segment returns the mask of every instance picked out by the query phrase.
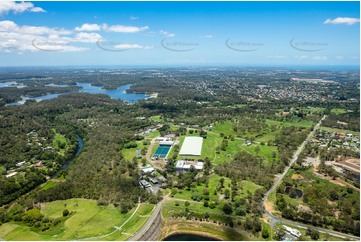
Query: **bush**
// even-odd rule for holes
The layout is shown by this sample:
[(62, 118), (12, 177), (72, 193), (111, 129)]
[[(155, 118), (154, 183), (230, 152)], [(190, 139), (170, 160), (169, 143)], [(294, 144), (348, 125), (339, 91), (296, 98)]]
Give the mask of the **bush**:
[(266, 239), (269, 237), (269, 233), (268, 229), (264, 228), (262, 230), (262, 236), (265, 240)]
[(52, 222), (53, 226), (55, 226), (59, 224), (60, 222), (61, 224), (61, 220), (59, 218), (55, 218)]
[(232, 205), (228, 203), (225, 203), (222, 209), (224, 213), (229, 215), (230, 214), (233, 212)]
[(69, 210), (65, 209), (64, 211), (63, 209), (63, 217), (65, 217), (69, 215), (70, 214)]
[(236, 211), (236, 215), (241, 216), (245, 216), (246, 214), (246, 212), (241, 208), (237, 208)]

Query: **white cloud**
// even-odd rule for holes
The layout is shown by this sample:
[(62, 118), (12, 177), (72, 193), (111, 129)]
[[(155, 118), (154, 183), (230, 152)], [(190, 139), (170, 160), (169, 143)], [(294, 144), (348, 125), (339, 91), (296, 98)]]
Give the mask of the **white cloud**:
[(47, 12), (45, 10), (39, 7), (34, 7), (29, 10), (32, 12)]
[(302, 60), (307, 59), (310, 57), (306, 55), (302, 55), (300, 56), (295, 56), (295, 59)]
[(167, 32), (168, 31), (161, 30), (160, 33), (161, 34), (166, 36), (167, 37), (175, 37), (175, 34)]
[(271, 56), (267, 56), (267, 58), (276, 59), (286, 59), (287, 57), (288, 56), (278, 55), (275, 55)]
[(108, 27), (105, 23), (103, 26), (103, 28), (104, 30), (112, 32), (125, 33), (134, 33), (146, 30), (150, 27), (147, 26), (141, 27), (132, 26), (114, 25)]
[(300, 60), (309, 60), (324, 61), (328, 60), (329, 59), (325, 56), (314, 56), (303, 55), (299, 56), (295, 56), (295, 59)]
[(97, 24), (92, 24), (86, 23), (82, 25), (83, 26), (77, 27), (75, 29), (75, 31), (100, 31), (101, 27)]
[(13, 22), (8, 20), (4, 21), (0, 21), (0, 52), (10, 53), (14, 52), (18, 53), (42, 51), (59, 51), (63, 52), (70, 51), (83, 51), (89, 49), (84, 47), (76, 46), (73, 44), (80, 43), (94, 43), (102, 37), (97, 33), (90, 33), (82, 32), (74, 34), (72, 31), (56, 28), (51, 28), (44, 26), (32, 26), (26, 25), (20, 26)]
[(71, 31), (63, 29), (55, 28), (51, 28), (43, 26), (29, 26), (27, 25), (19, 26), (15, 23), (12, 21), (6, 20), (4, 21), (0, 21), (0, 31), (14, 32), (18, 33), (29, 34), (41, 35), (44, 34), (53, 34), (66, 35), (71, 34)]
[(208, 39), (216, 37), (213, 35), (206, 35), (204, 36), (203, 37)]
[(33, 3), (29, 2), (21, 2), (17, 3), (14, 1), (0, 1), (0, 15), (6, 14), (10, 12), (19, 13), (21, 13), (26, 11), (35, 12), (46, 12), (45, 10), (39, 7), (34, 7)]
[(113, 46), (118, 49), (151, 49), (154, 47), (150, 46), (143, 46), (138, 44), (130, 43), (123, 43)]
[(342, 56), (336, 56), (336, 59), (338, 60), (342, 60), (346, 57)]
[(359, 18), (340, 17), (338, 17), (334, 19), (328, 19), (324, 21), (324, 24), (343, 24), (352, 25), (361, 21), (360, 20)]
[(91, 43), (95, 43), (100, 39), (102, 38), (100, 34), (96, 33), (92, 33), (80, 32), (79, 34), (78, 32), (72, 40), (74, 42)]
[(328, 59), (326, 56), (313, 56), (312, 59), (315, 60), (324, 61)]
[(136, 20), (140, 18), (137, 16), (130, 16), (130, 20)]

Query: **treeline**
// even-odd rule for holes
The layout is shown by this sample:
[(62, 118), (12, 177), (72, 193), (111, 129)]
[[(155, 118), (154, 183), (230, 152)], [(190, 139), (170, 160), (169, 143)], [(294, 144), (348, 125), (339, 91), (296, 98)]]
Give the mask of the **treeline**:
[(281, 131), (280, 133), (276, 135), (275, 139), (274, 144), (277, 145), (279, 153), (280, 161), (278, 168), (278, 172), (282, 172), (284, 169), (289, 163), (294, 153), (298, 146), (302, 144), (303, 140), (304, 141), (311, 130), (299, 127), (289, 126), (291, 127), (282, 127)]
[(289, 219), (316, 226), (323, 227), (332, 226), (334, 230), (346, 233), (350, 233), (359, 236), (360, 234), (360, 217), (359, 194), (351, 188), (347, 188), (338, 186), (331, 186), (317, 181), (303, 190), (302, 201), (309, 209), (305, 210), (301, 209), (285, 199), (285, 196), (293, 197), (290, 192), (287, 196), (285, 192), (286, 187), (297, 187), (296, 181), (287, 177), (284, 182), (276, 189), (276, 205), (278, 210), (282, 212), (282, 217)]
[(214, 169), (217, 174), (228, 177), (232, 179), (241, 180), (248, 180), (253, 182), (266, 188), (269, 188), (273, 182), (273, 175), (272, 171), (269, 167), (265, 165), (262, 158), (254, 156), (246, 152), (242, 152), (234, 156), (233, 160), (229, 162), (225, 162), (215, 167)]
[[(137, 163), (124, 160), (121, 150), (126, 144), (135, 140), (134, 133), (151, 125), (149, 121), (136, 119), (136, 117), (150, 115), (147, 110), (141, 109), (135, 105), (127, 105), (120, 101), (111, 99), (105, 95), (69, 94), (56, 99), (15, 107), (3, 107), (0, 111), (4, 120), (0, 130), (4, 136), (12, 131), (20, 136), (10, 136), (15, 143), (19, 143), (19, 148), (23, 143), (22, 139), (27, 136), (26, 134), (34, 129), (46, 139), (51, 139), (53, 134), (46, 131), (54, 128), (59, 132), (63, 132), (72, 139), (76, 139), (75, 132), (84, 138), (84, 149), (74, 163), (64, 172), (58, 176), (65, 175), (65, 180), (61, 181), (54, 187), (47, 190), (38, 189), (29, 199), (33, 199), (34, 203), (77, 197), (96, 199), (101, 203), (111, 203), (121, 206), (123, 211), (127, 211), (133, 207), (140, 196), (143, 201), (151, 199), (153, 201), (159, 199), (139, 187), (139, 174)], [(12, 151), (16, 155), (21, 155), (21, 150), (3, 148), (2, 153), (11, 155)], [(8, 194), (4, 194), (4, 201), (13, 200)], [(6, 191), (13, 191), (13, 186), (8, 187)], [(19, 192), (15, 198), (24, 192)], [(7, 182), (3, 184), (8, 186)]]
[(23, 88), (9, 87), (0, 88), (0, 106), (4, 106), (6, 104), (15, 102), (21, 99), (21, 96), (28, 96), (33, 98), (36, 97), (48, 94), (63, 93), (67, 93), (76, 91), (80, 88), (75, 86), (67, 87), (60, 87), (42, 86), (38, 86), (40, 85), (32, 87), (28, 86)]
[(353, 131), (360, 132), (360, 113), (358, 112), (354, 112), (342, 114), (336, 115), (337, 114), (330, 113), (323, 122), (323, 126), (341, 129), (351, 130)]

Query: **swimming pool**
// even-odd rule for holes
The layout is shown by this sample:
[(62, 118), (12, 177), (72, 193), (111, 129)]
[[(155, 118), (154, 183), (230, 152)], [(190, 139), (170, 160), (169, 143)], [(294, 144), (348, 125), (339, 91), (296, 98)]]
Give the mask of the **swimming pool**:
[(153, 156), (155, 158), (165, 158), (167, 155), (171, 147), (172, 146), (166, 145), (160, 145), (156, 151)]

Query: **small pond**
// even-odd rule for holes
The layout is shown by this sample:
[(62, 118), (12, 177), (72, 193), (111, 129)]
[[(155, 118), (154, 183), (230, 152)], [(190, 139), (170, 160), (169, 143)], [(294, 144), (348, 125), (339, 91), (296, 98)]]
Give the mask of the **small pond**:
[(285, 193), (289, 195), (290, 195), (291, 191), (294, 190), (295, 190), (297, 198), (298, 198), (302, 197), (303, 193), (301, 189), (300, 191), (300, 189), (287, 186), (285, 189)]
[(164, 239), (164, 241), (218, 241), (220, 240), (210, 237), (208, 237), (200, 235), (192, 234), (183, 233), (181, 234), (174, 234), (169, 236)]

